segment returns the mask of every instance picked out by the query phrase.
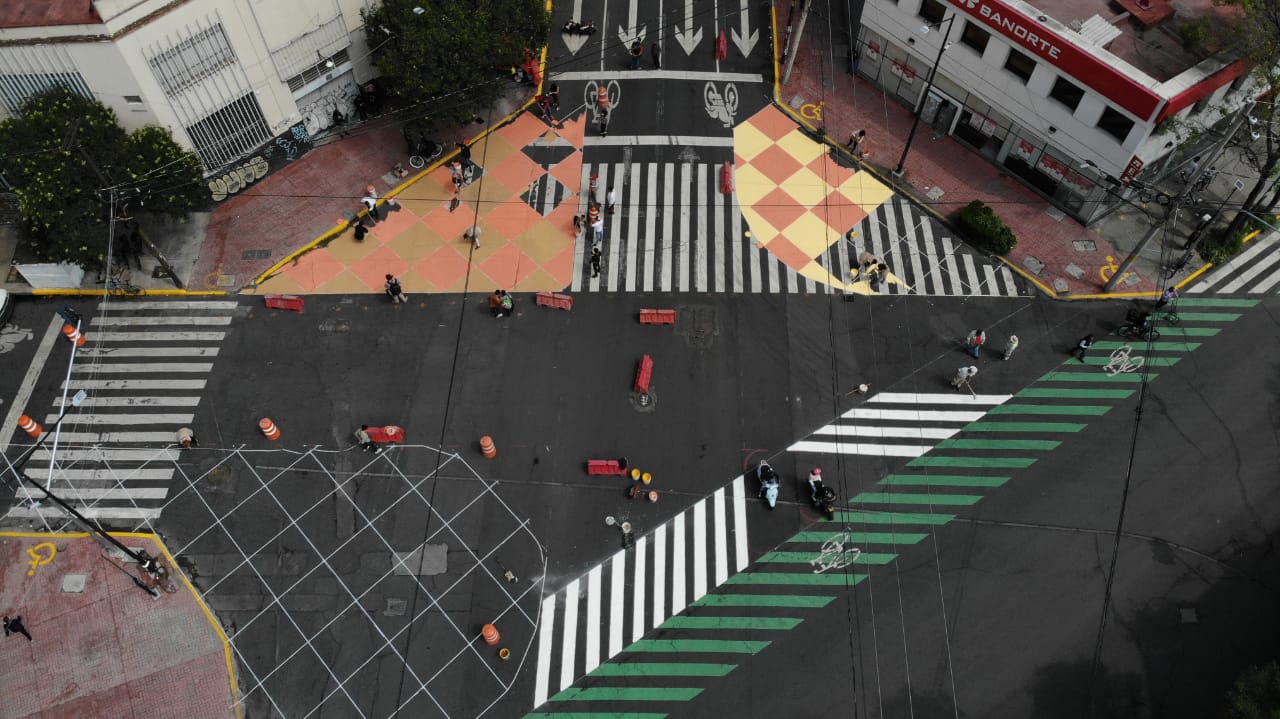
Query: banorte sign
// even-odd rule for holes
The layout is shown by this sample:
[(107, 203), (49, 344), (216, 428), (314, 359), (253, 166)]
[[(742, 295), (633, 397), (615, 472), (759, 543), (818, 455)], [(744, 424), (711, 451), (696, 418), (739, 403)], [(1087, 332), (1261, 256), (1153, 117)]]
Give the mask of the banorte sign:
[(1163, 101), (1159, 96), (1101, 60), (1073, 45), (1046, 28), (1038, 25), (1019, 12), (996, 0), (946, 0), (953, 6), (1043, 60), (1064, 72), (1080, 83), (1086, 85), (1143, 121), (1150, 121)]

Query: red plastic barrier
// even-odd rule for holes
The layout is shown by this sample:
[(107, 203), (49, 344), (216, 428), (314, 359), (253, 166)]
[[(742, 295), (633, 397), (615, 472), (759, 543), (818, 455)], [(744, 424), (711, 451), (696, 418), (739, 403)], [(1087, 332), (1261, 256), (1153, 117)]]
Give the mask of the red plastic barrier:
[(625, 476), (627, 467), (618, 460), (587, 460), (587, 470), (589, 475), (610, 476)]
[(727, 42), (726, 33), (722, 31), (719, 34), (716, 41), (715, 56), (717, 60), (725, 60), (727, 56)]
[(722, 167), (720, 182), (722, 194), (729, 194), (733, 193), (732, 164), (726, 161)]
[(676, 310), (641, 309), (639, 312), (639, 320), (641, 324), (674, 324), (676, 319)]
[(291, 310), (298, 312), (302, 312), (304, 307), (304, 302), (303, 298), (297, 296), (283, 295), (264, 295), (266, 308)]
[(651, 357), (646, 354), (642, 358), (639, 364), (634, 384), (634, 392), (642, 394), (648, 394), (653, 372), (654, 363)]
[(570, 295), (550, 292), (540, 292), (535, 294), (535, 300), (537, 305), (561, 309), (568, 311), (572, 309), (573, 299)]

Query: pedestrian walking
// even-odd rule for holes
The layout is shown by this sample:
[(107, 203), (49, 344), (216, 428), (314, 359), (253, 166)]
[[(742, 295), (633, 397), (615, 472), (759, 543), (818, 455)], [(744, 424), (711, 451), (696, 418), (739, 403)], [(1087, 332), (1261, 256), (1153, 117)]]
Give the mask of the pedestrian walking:
[(573, 218), (573, 224), (575, 235), (580, 234), (584, 228), (585, 216), (575, 214)]
[(970, 381), (978, 372), (977, 366), (965, 366), (959, 368), (951, 381), (952, 386), (958, 390), (968, 385)]
[(1015, 335), (1010, 335), (1003, 350), (1003, 359), (1007, 361), (1017, 349), (1019, 345), (1019, 338)]
[(877, 265), (879, 261), (873, 254), (868, 251), (864, 251), (859, 255), (858, 266), (851, 269), (854, 281), (858, 279)]
[(192, 429), (188, 427), (182, 427), (177, 431), (176, 436), (178, 443), (184, 448), (190, 448), (193, 446), (198, 446), (198, 442)]
[(592, 272), (592, 277), (598, 277), (601, 269), (601, 248), (597, 245), (593, 245), (590, 258), (590, 265)]
[(610, 215), (614, 214), (615, 210), (616, 197), (616, 193), (613, 186), (611, 185), (607, 187), (606, 194), (606, 213)]
[(1073, 350), (1073, 354), (1083, 363), (1088, 350), (1092, 347), (1095, 341), (1094, 335), (1088, 334), (1080, 339)]
[(1177, 300), (1179, 297), (1177, 290), (1173, 287), (1168, 287), (1162, 292), (1161, 296), (1157, 301), (1154, 307), (1155, 310), (1160, 310), (1170, 303)]
[(965, 343), (966, 349), (976, 360), (980, 355), (980, 350), (986, 339), (985, 332), (980, 329), (975, 329), (970, 332), (967, 337)]
[(22, 622), (22, 617), (18, 616), (11, 619), (7, 615), (3, 619), (3, 627), (6, 638), (12, 634), (20, 634), (24, 636), (31, 642), (32, 636), (25, 627)]
[(354, 233), (354, 237), (356, 241), (363, 241), (368, 233), (368, 228), (362, 221), (358, 221), (355, 226)]
[(599, 132), (602, 137), (607, 137), (608, 132), (607, 132), (609, 117), (609, 110), (606, 108), (600, 111), (599, 118)]
[(501, 289), (495, 289), (493, 293), (489, 296), (489, 305), (491, 312), (495, 318), (505, 316), (510, 314), (513, 307), (513, 301), (506, 291)]
[(355, 440), (364, 452), (369, 452), (380, 453), (381, 449), (371, 438), (368, 432), (368, 425), (362, 425), (359, 429), (354, 432)]
[(881, 262), (869, 269), (868, 274), (870, 290), (878, 292), (880, 286), (886, 279), (889, 269), (885, 263)]
[(551, 104), (552, 109), (558, 111), (560, 104), (560, 95), (558, 85), (558, 83), (552, 83), (547, 94)]
[(464, 232), (464, 239), (470, 240), (472, 242), (475, 249), (480, 249), (480, 237), (482, 233), (482, 228), (474, 224)]
[(629, 50), (631, 61), (630, 70), (640, 70), (641, 59), (643, 52), (643, 45), (640, 39), (635, 39)]
[(594, 233), (595, 243), (601, 243), (604, 237), (604, 224), (602, 218), (598, 218), (591, 226)]
[(660, 44), (656, 41), (654, 41), (651, 46), (651, 59), (655, 69), (661, 69), (660, 54), (661, 53)]
[(376, 221), (380, 219), (377, 207), (377, 192), (373, 185), (369, 185), (366, 189), (366, 195), (362, 198), (361, 202), (367, 211), (369, 217)]
[(396, 303), (403, 303), (407, 302), (407, 296), (403, 293), (400, 281), (390, 273), (385, 276), (386, 280), (384, 285), (385, 291), (390, 298)]
[(858, 148), (866, 138), (866, 132), (864, 128), (853, 134), (847, 144), (847, 147), (851, 153), (858, 154)]

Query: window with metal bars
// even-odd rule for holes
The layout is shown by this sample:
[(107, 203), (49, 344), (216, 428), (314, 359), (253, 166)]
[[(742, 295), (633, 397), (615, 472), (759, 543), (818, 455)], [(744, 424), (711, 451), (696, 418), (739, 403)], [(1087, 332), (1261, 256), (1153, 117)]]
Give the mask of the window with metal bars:
[(344, 48), (328, 58), (322, 60), (315, 65), (306, 69), (301, 73), (285, 80), (292, 92), (296, 92), (318, 79), (331, 70), (327, 63), (332, 63), (335, 67), (349, 61), (348, 49)]
[(149, 60), (150, 65), (166, 94), (172, 96), (220, 70), (236, 62), (236, 56), (220, 23), (199, 32)]

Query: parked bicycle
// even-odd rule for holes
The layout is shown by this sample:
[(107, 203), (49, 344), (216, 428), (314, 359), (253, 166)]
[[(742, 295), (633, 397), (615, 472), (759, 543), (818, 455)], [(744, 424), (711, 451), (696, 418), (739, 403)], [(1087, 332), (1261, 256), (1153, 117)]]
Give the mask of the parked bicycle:
[(143, 289), (130, 281), (131, 277), (131, 273), (127, 270), (112, 272), (106, 282), (106, 290), (108, 295), (114, 297), (123, 297), (130, 298), (137, 297), (143, 294)]

